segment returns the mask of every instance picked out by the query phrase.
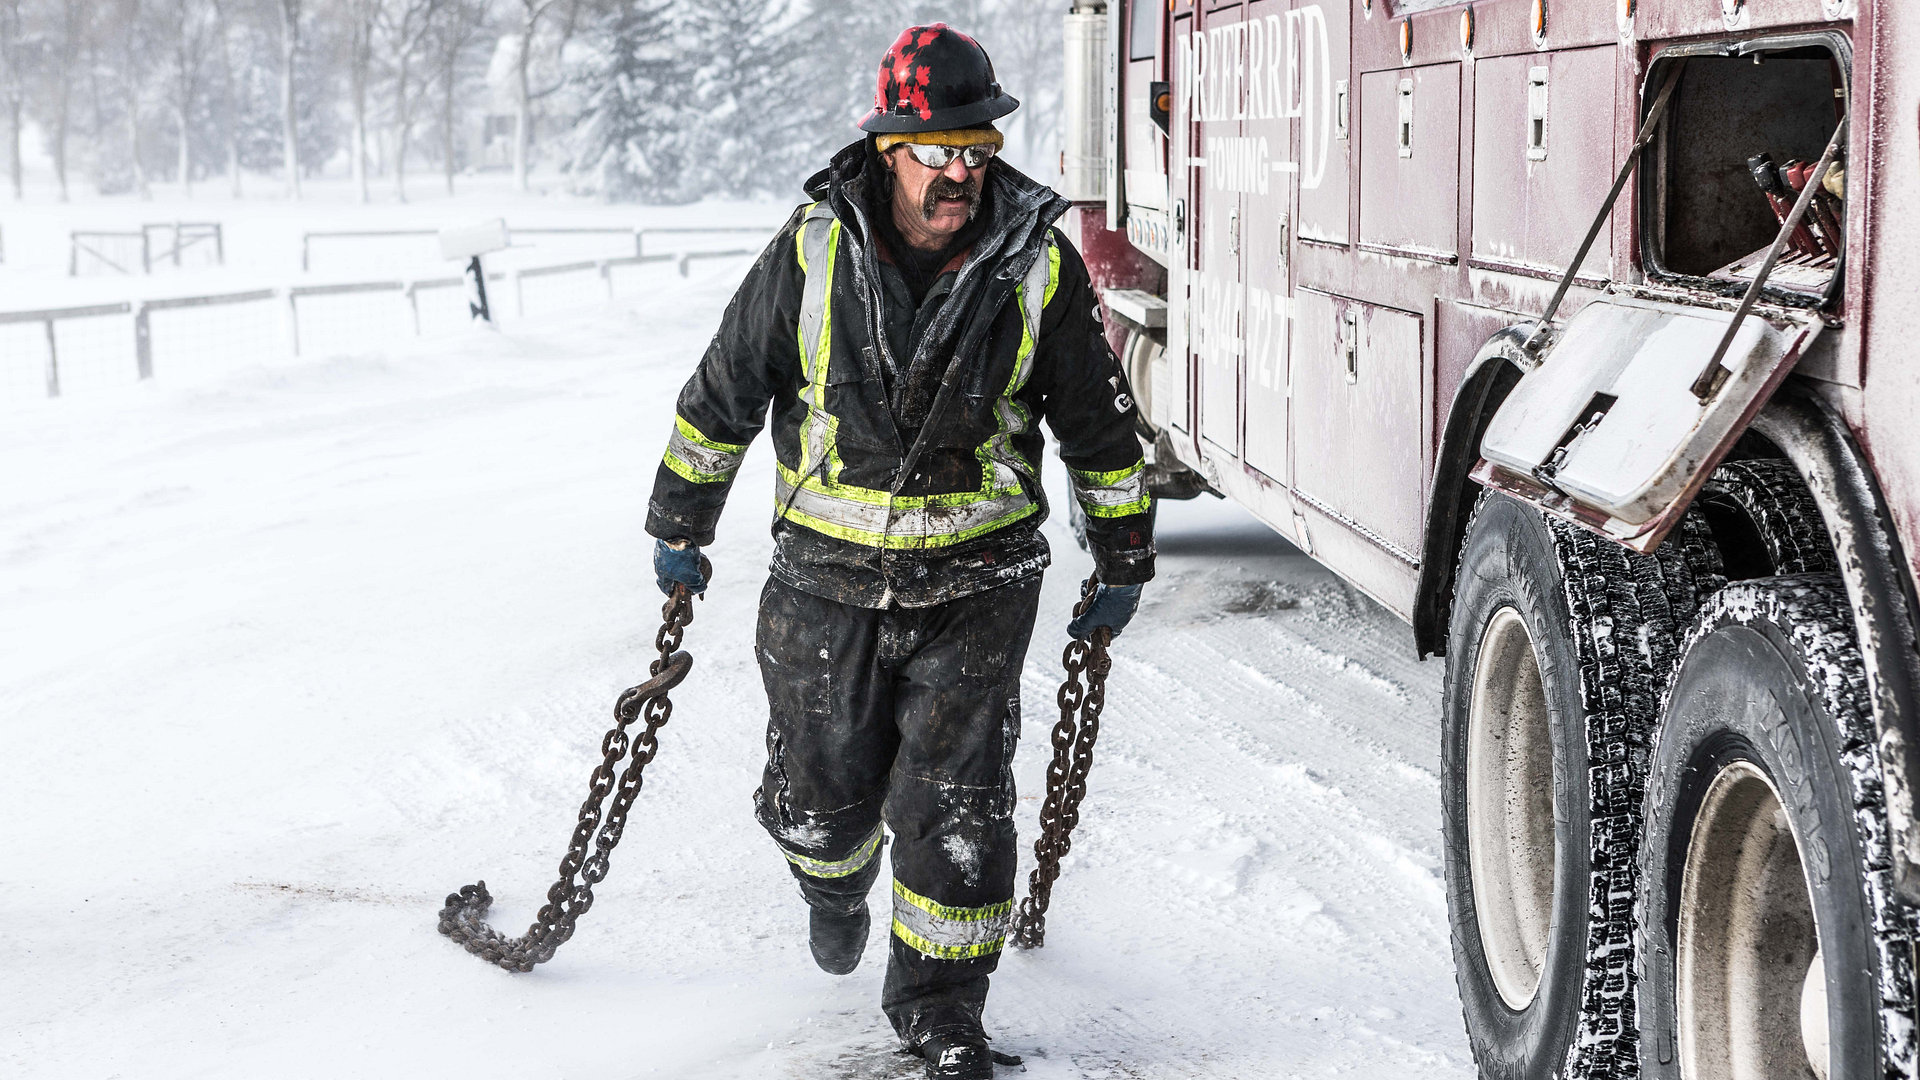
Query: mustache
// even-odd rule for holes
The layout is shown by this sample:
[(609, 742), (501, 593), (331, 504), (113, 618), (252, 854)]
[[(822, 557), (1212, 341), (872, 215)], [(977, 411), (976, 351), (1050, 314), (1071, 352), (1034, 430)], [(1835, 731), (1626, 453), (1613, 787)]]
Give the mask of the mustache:
[(965, 199), (968, 204), (967, 217), (969, 221), (977, 214), (980, 202), (980, 184), (978, 179), (971, 178), (965, 182), (957, 182), (943, 176), (934, 179), (929, 185), (923, 198), (922, 211), (924, 219), (931, 220), (937, 212), (939, 199)]

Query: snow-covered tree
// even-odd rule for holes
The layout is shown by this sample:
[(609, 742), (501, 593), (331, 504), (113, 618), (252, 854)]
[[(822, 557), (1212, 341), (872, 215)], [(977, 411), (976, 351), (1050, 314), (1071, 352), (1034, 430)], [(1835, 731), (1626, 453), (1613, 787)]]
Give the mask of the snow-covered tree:
[(175, 174), (185, 192), (190, 192), (194, 165), (194, 128), (199, 121), (213, 50), (218, 47), (217, 10), (211, 0), (164, 0), (158, 11), (158, 21), (170, 46), (168, 52), (166, 97), (174, 112), (177, 128)]
[(685, 72), (683, 21), (675, 19), (672, 0), (617, 0), (582, 29), (582, 57), (570, 76), (586, 90), (586, 105), (574, 128), (571, 170), (576, 185), (616, 200), (673, 203), (690, 201), (700, 194), (700, 178), (692, 166), (698, 138)]
[(394, 194), (398, 200), (405, 201), (405, 169), (408, 146), (412, 133), (416, 67), (429, 34), (440, 16), (445, 0), (384, 0), (380, 5), (380, 37), (390, 74), (393, 106)]
[(440, 117), (441, 155), (447, 193), (453, 194), (456, 171), (459, 167), (458, 130), (466, 88), (470, 87), (480, 69), (478, 45), (482, 43), (490, 12), (489, 0), (447, 0), (434, 25), (430, 47), (433, 75), (440, 94)]
[(305, 0), (277, 0), (277, 9), (280, 17), (282, 70), (281, 74), (285, 184), (288, 197), (296, 200), (300, 198), (300, 161), (298, 127), (299, 110), (296, 100), (297, 75)]
[(553, 59), (555, 68), (564, 71), (566, 48), (573, 38), (584, 12), (583, 0), (509, 0), (513, 4), (514, 36), (514, 104), (513, 165), (515, 189), (528, 191), (533, 137), (534, 110), (540, 101), (558, 91), (565, 83), (564, 77), (558, 77), (543, 86), (535, 85), (536, 54), (544, 49)]
[(29, 61), (32, 51), (22, 10), (22, 0), (0, 0), (0, 113), (5, 116), (9, 179), (14, 198), (19, 201), (23, 196), (22, 136)]

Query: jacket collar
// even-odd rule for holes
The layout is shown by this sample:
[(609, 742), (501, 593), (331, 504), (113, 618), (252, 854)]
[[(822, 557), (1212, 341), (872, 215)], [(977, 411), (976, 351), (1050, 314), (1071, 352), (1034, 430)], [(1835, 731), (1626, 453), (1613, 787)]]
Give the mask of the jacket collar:
[[(983, 211), (989, 219), (960, 271), (945, 305), (925, 332), (913, 356), (897, 366), (906, 372), (893, 389), (893, 417), (916, 430), (926, 419), (933, 398), (949, 367), (950, 345), (963, 341), (977, 314), (991, 321), (1035, 259), (1043, 256), (1047, 231), (1071, 206), (1067, 200), (997, 157), (988, 168)], [(807, 181), (808, 196), (827, 201), (850, 244), (857, 293), (867, 308), (870, 337), (877, 349), (888, 348), (879, 321), (879, 305), (886, 302), (879, 283), (878, 260), (868, 214), (882, 212), (876, 194), (889, 179), (866, 137), (838, 151), (827, 168)], [(877, 388), (884, 386), (876, 358), (866, 358), (864, 376)]]

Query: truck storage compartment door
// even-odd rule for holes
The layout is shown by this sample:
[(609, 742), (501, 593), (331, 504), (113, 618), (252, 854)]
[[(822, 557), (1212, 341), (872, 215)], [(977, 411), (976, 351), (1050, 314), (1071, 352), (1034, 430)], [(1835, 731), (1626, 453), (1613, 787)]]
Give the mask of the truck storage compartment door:
[(1692, 384), (1726, 332), (1733, 313), (1616, 299), (1592, 302), (1571, 319), (1538, 368), (1524, 376), (1494, 416), (1483, 439), (1474, 479), (1644, 552), (1657, 548), (1703, 483), (1824, 326), (1814, 312), (1756, 312), (1743, 321), (1721, 365), (1728, 373), (1721, 387), (1702, 401)]

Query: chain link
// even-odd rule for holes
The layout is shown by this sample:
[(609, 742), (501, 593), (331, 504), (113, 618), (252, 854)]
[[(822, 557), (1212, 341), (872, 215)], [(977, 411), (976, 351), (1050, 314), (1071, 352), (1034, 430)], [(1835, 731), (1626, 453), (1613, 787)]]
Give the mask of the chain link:
[[(1098, 626), (1087, 641), (1070, 640), (1062, 655), (1067, 674), (1057, 696), (1062, 716), (1051, 731), (1053, 755), (1047, 771), (1047, 792), (1040, 811), (1040, 835), (1034, 844), (1035, 868), (1030, 872), (1028, 896), (1022, 900), (1014, 919), (1013, 938), (1016, 947), (1030, 949), (1044, 946), (1045, 920), (1053, 885), (1060, 875), (1060, 860), (1070, 852), (1072, 831), (1077, 824), (1105, 700), (1106, 680), (1110, 670), (1111, 629)], [(1076, 618), (1089, 608), (1097, 590), (1097, 580), (1090, 576), (1083, 585), (1082, 597), (1074, 611)]]
[[(685, 627), (693, 620), (692, 597), (686, 586), (676, 584), (663, 609), (663, 623), (654, 640), (659, 656), (649, 665), (649, 680), (622, 693), (615, 706), (615, 725), (601, 741), (602, 760), (594, 770), (555, 883), (546, 892), (547, 901), (524, 936), (507, 938), (484, 921), (493, 900), (483, 880), (449, 895), (439, 914), (439, 932), (488, 962), (514, 972), (527, 972), (548, 959), (572, 936), (578, 920), (594, 904), (593, 888), (608, 874), (610, 854), (622, 836), (632, 804), (641, 790), (644, 770), (657, 753), (657, 731), (671, 719), (673, 705), (668, 693), (683, 681), (693, 664), (689, 654), (679, 649)], [(615, 770), (632, 745), (632, 758), (615, 781)], [(636, 739), (627, 730), (639, 719), (645, 720)]]

